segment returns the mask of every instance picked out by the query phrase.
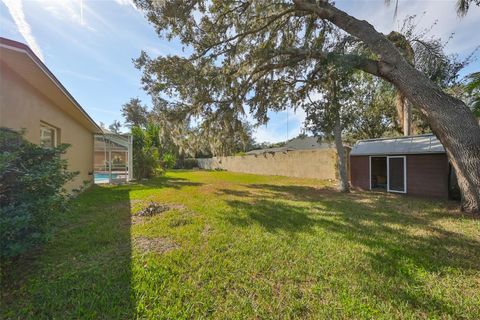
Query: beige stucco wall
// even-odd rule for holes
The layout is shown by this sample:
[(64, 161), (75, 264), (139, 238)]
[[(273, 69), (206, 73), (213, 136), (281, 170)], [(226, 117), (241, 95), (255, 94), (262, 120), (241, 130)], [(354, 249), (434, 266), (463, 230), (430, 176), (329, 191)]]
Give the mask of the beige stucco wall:
[(273, 154), (268, 153), (255, 156), (255, 155), (220, 157), (216, 157), (208, 159), (197, 159), (199, 168), (211, 170), (217, 169), (221, 169), (234, 172), (248, 173), (266, 175), (275, 175), (304, 178), (327, 179), (336, 179), (336, 152), (334, 148), (326, 148), (328, 149), (307, 150), (303, 150), (283, 152), (277, 152)]
[(65, 156), (68, 161), (68, 168), (72, 171), (79, 171), (80, 173), (74, 180), (66, 185), (67, 190), (80, 187), (85, 180), (91, 182), (94, 176), (87, 174), (93, 171), (93, 133), (63, 111), (53, 102), (15, 73), (9, 69), (4, 67), (2, 70), (0, 81), (0, 126), (18, 130), (23, 128), (26, 129), (25, 137), (30, 141), (34, 143), (39, 143), (40, 137), (40, 123), (44, 122), (59, 129), (59, 143), (67, 143), (71, 145)]

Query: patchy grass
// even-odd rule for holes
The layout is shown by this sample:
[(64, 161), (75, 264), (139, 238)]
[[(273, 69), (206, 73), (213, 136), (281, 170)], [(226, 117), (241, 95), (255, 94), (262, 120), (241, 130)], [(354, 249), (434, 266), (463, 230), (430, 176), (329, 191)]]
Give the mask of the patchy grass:
[[(92, 318), (115, 319), (147, 318), (158, 319), (204, 318), (234, 319), (249, 318), (454, 318), (477, 319), (480, 312), (480, 221), (457, 214), (448, 202), (422, 200), (389, 194), (356, 192), (346, 195), (334, 192), (327, 182), (223, 172), (177, 172), (141, 184), (113, 187), (96, 187), (74, 200), (74, 209), (60, 217), (54, 238), (30, 261), (18, 261), (3, 272), (1, 318)], [(152, 202), (169, 205), (169, 210), (150, 217), (139, 217), (134, 214)]]

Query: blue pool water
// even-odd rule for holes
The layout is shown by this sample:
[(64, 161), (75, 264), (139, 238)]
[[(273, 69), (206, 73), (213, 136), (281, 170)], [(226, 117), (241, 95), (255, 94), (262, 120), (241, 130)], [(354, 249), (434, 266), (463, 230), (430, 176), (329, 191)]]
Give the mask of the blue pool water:
[[(109, 181), (110, 174), (106, 173), (95, 173), (94, 176), (94, 182), (97, 183), (108, 183)], [(119, 179), (119, 175), (114, 173), (112, 173), (112, 179)]]

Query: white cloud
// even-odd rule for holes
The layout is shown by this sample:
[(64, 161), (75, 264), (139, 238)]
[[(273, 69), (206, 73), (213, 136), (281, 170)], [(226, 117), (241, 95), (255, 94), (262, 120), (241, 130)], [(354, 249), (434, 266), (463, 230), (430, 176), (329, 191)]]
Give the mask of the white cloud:
[(271, 128), (271, 126), (266, 125), (258, 127), (254, 131), (253, 136), (256, 141), (260, 143), (263, 142), (267, 142), (274, 143), (278, 142), (285, 141), (285, 136), (281, 136), (275, 133)]
[(31, 49), (40, 59), (40, 60), (44, 61), (44, 56), (42, 51), (35, 38), (32, 33), (30, 24), (26, 20), (23, 8), (23, 4), (22, 0), (2, 0), (5, 5), (8, 9), (20, 33), (27, 43)]
[(82, 73), (77, 72), (69, 70), (58, 70), (57, 72), (70, 75), (77, 78), (85, 80), (94, 81), (104, 81), (100, 78), (96, 77)]
[(131, 6), (135, 9), (137, 10), (137, 8), (132, 0), (115, 0), (119, 5), (126, 6)]
[[(271, 114), (271, 117), (276, 119), (270, 120), (267, 125), (260, 126), (254, 129), (253, 136), (257, 142), (267, 142), (274, 143), (284, 141), (295, 137), (299, 135), (303, 127), (306, 116), (306, 114), (304, 110), (300, 108), (293, 110), (293, 108), (288, 108), (288, 118), (287, 115), (287, 110)], [(249, 114), (247, 118), (249, 122), (254, 123), (253, 117)]]
[(47, 11), (55, 17), (60, 20), (74, 23), (87, 29), (91, 31), (96, 31), (93, 27), (88, 24), (85, 16), (83, 12), (90, 12), (89, 8), (85, 2), (85, 0), (39, 0), (39, 2), (42, 6), (43, 9)]
[(290, 109), (289, 114), (289, 118), (291, 114), (292, 119), (296, 120), (298, 123), (303, 124), (306, 118), (306, 114), (305, 110), (301, 108), (297, 108), (296, 110)]
[(453, 32), (455, 34), (454, 38), (449, 43), (445, 50), (449, 53), (467, 54), (480, 44), (480, 37), (473, 32), (478, 29), (480, 18), (480, 8), (474, 5), (471, 6), (467, 15), (461, 18), (457, 16), (456, 12), (455, 1), (424, 0), (420, 1), (413, 1), (399, 0), (397, 18), (393, 17), (395, 5), (386, 6), (384, 0), (359, 0), (355, 1), (345, 0), (336, 1), (338, 7), (343, 10), (359, 19), (364, 19), (371, 23), (379, 32), (388, 33), (393, 30), (399, 30), (405, 17), (411, 15), (417, 15), (418, 31), (431, 27), (436, 22), (436, 24), (429, 35), (441, 37), (443, 40), (447, 40)]

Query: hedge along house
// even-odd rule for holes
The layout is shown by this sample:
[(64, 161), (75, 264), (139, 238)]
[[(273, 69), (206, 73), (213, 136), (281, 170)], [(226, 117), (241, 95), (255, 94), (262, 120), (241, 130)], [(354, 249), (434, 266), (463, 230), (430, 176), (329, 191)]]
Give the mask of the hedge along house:
[(72, 171), (78, 171), (79, 175), (66, 185), (67, 190), (81, 187), (84, 181), (92, 182), (93, 174), (94, 134), (103, 132), (92, 119), (45, 65), (33, 52), (29, 47), (21, 43), (0, 37), (0, 127), (5, 127), (17, 130), (25, 129), (25, 138), (33, 143), (51, 147), (64, 143), (71, 144), (65, 155), (68, 162), (68, 169)]
[(360, 140), (353, 147), (350, 154), (350, 177), (352, 186), (366, 190), (379, 190), (420, 196), (444, 198), (449, 198), (449, 186), (454, 178), (453, 171), (449, 164), (445, 150), (439, 140), (432, 134), (380, 139)]

